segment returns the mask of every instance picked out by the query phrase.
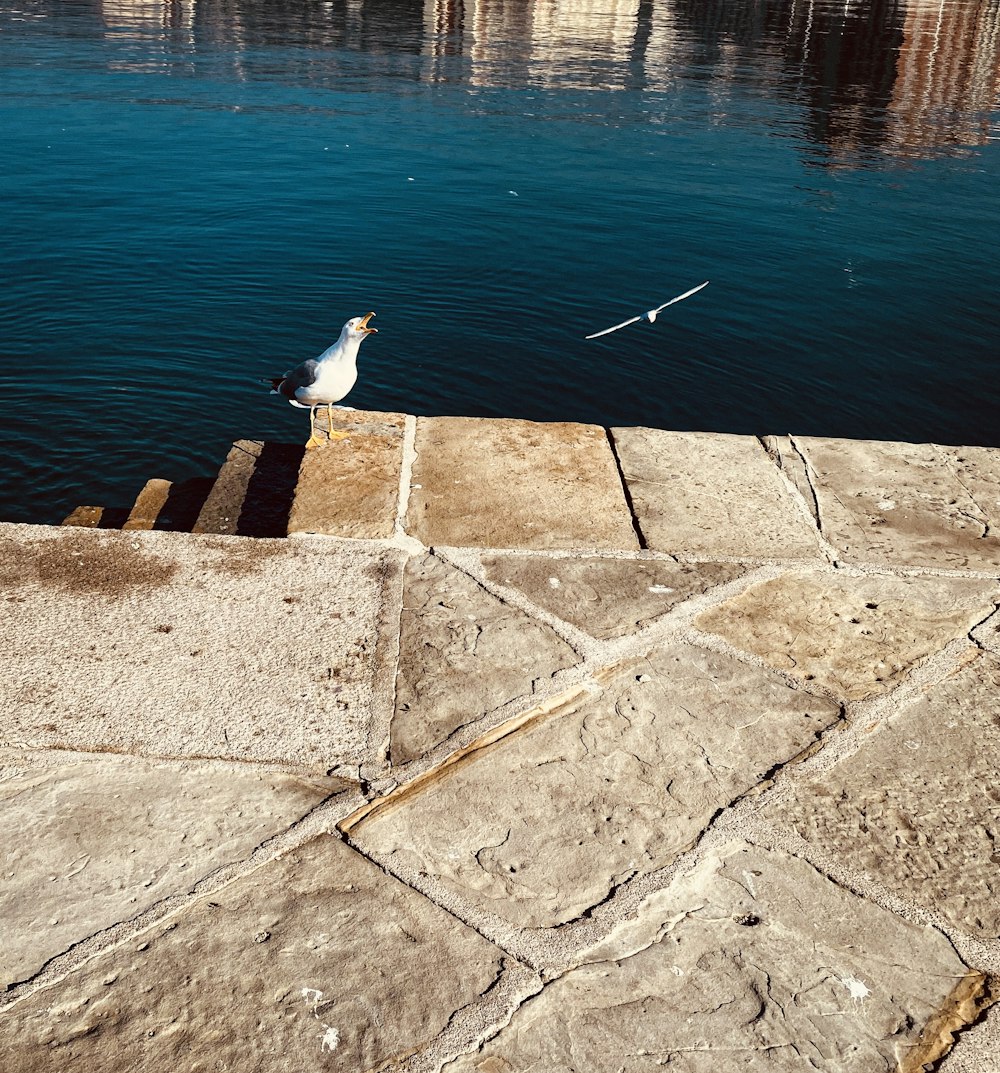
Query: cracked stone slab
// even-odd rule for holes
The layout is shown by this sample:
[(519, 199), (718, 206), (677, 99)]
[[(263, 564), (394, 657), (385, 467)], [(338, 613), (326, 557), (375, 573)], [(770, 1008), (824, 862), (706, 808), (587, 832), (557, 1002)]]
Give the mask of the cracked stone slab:
[(408, 1055), (436, 1036), (456, 1011), (473, 1002), (496, 981), (504, 965), (502, 952), (425, 898), (390, 877), (333, 836), (323, 836), (262, 867), (135, 938), (92, 959), (53, 986), (30, 995), (0, 1016), (0, 1051), (20, 1073), (48, 1073), (57, 1065), (104, 1073), (136, 1068), (155, 1073), (174, 1073), (179, 1067), (271, 1071), (320, 1069), (356, 1073)]
[[(350, 538), (389, 538), (393, 535), (398, 506), (405, 422), (405, 414), (361, 411), (343, 411), (334, 409), (334, 431), (348, 432), (348, 439), (328, 441), (304, 453), (288, 523), (288, 533), (317, 533)], [(320, 410), (316, 429), (322, 434), (326, 427), (326, 414)]]
[(0, 527), (0, 579), (7, 598), (0, 602), (0, 641), (7, 656), (0, 665), (0, 693), (7, 699), (3, 741), (30, 747), (288, 763), (320, 770), (367, 760), (372, 720), (388, 721), (395, 639), (389, 636), (385, 591), (401, 569), (401, 553), (322, 539), (258, 540), (161, 532), (130, 532), (4, 525)]
[(581, 548), (635, 550), (639, 547), (614, 457), (604, 430), (592, 425), (466, 418), (418, 418), (411, 490), (405, 525), (408, 533), (427, 545), (476, 546), (496, 548), (554, 549)]
[(886, 576), (850, 576), (834, 571), (794, 571), (756, 585), (702, 614), (695, 622), (696, 628), (719, 635), (736, 647), (754, 653), (776, 668), (824, 687), (849, 701), (882, 694), (896, 687), (915, 665), (964, 635), (994, 609), (1000, 590), (995, 582), (943, 577), (901, 578)]
[(815, 488), (824, 535), (850, 561), (902, 566), (976, 570), (992, 573), (1000, 571), (1000, 448), (945, 448), (932, 445), (804, 438), (796, 440), (815, 474)]
[(874, 1069), (915, 1073), (947, 1051), (953, 1032), (977, 1016), (985, 1001), (986, 978), (964, 966), (943, 934), (909, 924), (836, 885), (799, 858), (733, 842), (642, 903), (636, 917), (585, 956), (585, 963), (563, 974), (518, 1008), (509, 1024), (479, 1050), (444, 1066), (447, 1073), (534, 1073), (549, 1069), (654, 1071), (666, 1067), (679, 1073), (714, 1073), (738, 1068), (796, 1073), (806, 1068), (831, 1073), (871, 1073)]
[(189, 890), (210, 872), (246, 858), (260, 843), (290, 826), (331, 793), (350, 785), (339, 779), (305, 779), (290, 775), (242, 770), (224, 771), (117, 758), (68, 763), (48, 768), (20, 760), (16, 773), (0, 782), (0, 843), (5, 847), (0, 880), (0, 913), (5, 938), (0, 950), (0, 991), (36, 973), (49, 959), (83, 939), (138, 914), (169, 895)]
[(845, 867), (876, 879), (907, 901), (931, 908), (966, 932), (994, 939), (1000, 936), (1000, 854), (1000, 815), (996, 773), (1000, 767), (1000, 659), (970, 648), (970, 660), (958, 673), (936, 685), (891, 720), (857, 753), (795, 788), (788, 800), (763, 811), (764, 819), (792, 828), (810, 843), (840, 861)]
[(601, 558), (596, 556), (560, 558), (494, 555), (483, 557), (482, 562), (489, 580), (520, 590), (539, 606), (601, 640), (612, 639), (636, 632), (684, 601), (745, 574), (743, 566), (721, 563), (682, 564), (668, 561)]
[(611, 430), (638, 523), (649, 549), (676, 554), (775, 559), (811, 559), (821, 557), (817, 533), (804, 510), (784, 484), (777, 469), (757, 439), (749, 436), (675, 432), (640, 427)]
[(545, 928), (570, 922), (607, 897), (622, 881), (667, 865), (696, 840), (716, 811), (758, 783), (770, 769), (803, 751), (840, 715), (836, 704), (789, 688), (775, 676), (728, 657), (680, 644), (661, 649), (611, 680), (604, 692), (547, 718), (530, 723), (490, 747), (479, 749), (415, 792), (373, 810), (350, 831), (355, 843), (403, 869), (425, 874), (518, 927)]
[(391, 728), (391, 759), (396, 765), (414, 759), (447, 738), (456, 729), (518, 697), (530, 697), (534, 682), (578, 663), (580, 656), (549, 627), (496, 598), (464, 573), (430, 554), (409, 560), (405, 566), (395, 710)]

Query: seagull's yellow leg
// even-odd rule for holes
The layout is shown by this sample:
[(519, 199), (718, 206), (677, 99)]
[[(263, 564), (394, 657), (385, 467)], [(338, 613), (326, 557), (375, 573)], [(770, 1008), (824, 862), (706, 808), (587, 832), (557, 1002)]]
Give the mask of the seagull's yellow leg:
[(328, 435), (330, 441), (338, 440), (346, 438), (350, 435), (347, 432), (334, 430), (332, 420), (332, 414), (333, 404), (328, 404)]
[(316, 436), (315, 425), (315, 414), (316, 406), (310, 408), (310, 437), (305, 446), (306, 450), (320, 445), (322, 441)]

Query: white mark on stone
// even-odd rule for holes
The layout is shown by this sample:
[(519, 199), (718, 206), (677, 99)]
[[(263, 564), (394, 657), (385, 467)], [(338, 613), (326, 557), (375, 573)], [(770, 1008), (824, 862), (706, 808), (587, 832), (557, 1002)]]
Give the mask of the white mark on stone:
[(912, 740), (908, 740), (904, 742), (906, 747), (910, 749), (915, 751), (921, 749), (921, 743), (917, 741)]
[(886, 511), (893, 510), (896, 506), (896, 502), (891, 499), (882, 499), (877, 505), (879, 510)]
[(548, 577), (548, 583), (551, 588), (556, 589), (561, 588), (561, 581), (556, 577)]
[(684, 975), (683, 969), (676, 965), (670, 967), (672, 972), (675, 976), (680, 977)]
[(657, 584), (649, 587), (648, 592), (655, 594), (668, 594), (675, 590), (671, 587)]
[(323, 1023), (325, 1031), (321, 1039), (321, 1054), (327, 1051), (334, 1052), (340, 1042), (340, 1038), (338, 1030)]
[(323, 996), (323, 991), (312, 988), (304, 987), (301, 990), (301, 996), (307, 1002), (311, 1003), (314, 1016), (318, 1017), (316, 1011), (319, 1003)]
[(857, 1002), (862, 1002), (871, 995), (871, 991), (863, 982), (851, 975), (841, 978), (841, 982), (848, 990), (853, 1000)]
[(754, 882), (754, 873), (745, 869), (742, 874), (745, 881), (746, 888), (753, 898), (757, 899), (757, 893)]

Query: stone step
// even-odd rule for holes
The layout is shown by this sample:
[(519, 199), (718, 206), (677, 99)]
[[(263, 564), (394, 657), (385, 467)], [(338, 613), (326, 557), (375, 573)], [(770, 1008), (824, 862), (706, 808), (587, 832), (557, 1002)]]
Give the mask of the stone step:
[(281, 537), (286, 535), (287, 523), (299, 475), (304, 449), (302, 445), (248, 440), (239, 440), (234, 443), (191, 527), (191, 532), (262, 537)]
[(77, 507), (60, 523), (65, 526), (73, 526), (85, 528), (100, 528), (105, 508), (92, 506), (81, 506)]
[(148, 481), (139, 494), (124, 523), (121, 527), (124, 530), (151, 530), (157, 525), (157, 521), (168, 499), (172, 484), (165, 480), (155, 478)]
[[(386, 539), (392, 537), (397, 516), (406, 418), (404, 414), (335, 409), (332, 414), (336, 432), (346, 433), (346, 437), (327, 441), (303, 454), (287, 525), (287, 533), (312, 533), (351, 538)], [(317, 418), (317, 432), (323, 436), (326, 426), (326, 415), (322, 413)]]
[(235, 534), (249, 484), (264, 446), (263, 441), (239, 440), (234, 443), (228, 454), (192, 528), (193, 533)]

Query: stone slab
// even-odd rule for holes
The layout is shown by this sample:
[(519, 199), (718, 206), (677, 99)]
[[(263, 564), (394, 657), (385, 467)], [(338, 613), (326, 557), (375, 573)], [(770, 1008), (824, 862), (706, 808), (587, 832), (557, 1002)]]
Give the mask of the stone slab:
[(411, 760), (437, 745), (458, 728), (520, 696), (531, 696), (534, 681), (549, 678), (558, 670), (575, 665), (581, 657), (548, 626), (494, 597), (466, 574), (430, 555), (410, 559), (405, 567), (395, 711), (391, 728), (391, 759), (396, 764)]
[(611, 430), (638, 524), (649, 549), (676, 554), (775, 559), (821, 557), (818, 535), (801, 504), (791, 494), (759, 441), (755, 437), (692, 432), (686, 433), (639, 427)]
[(155, 478), (148, 481), (140, 492), (121, 529), (126, 530), (148, 530), (153, 529), (170, 493), (171, 483), (165, 480)]
[(418, 418), (411, 490), (406, 519), (406, 530), (426, 545), (477, 546), (496, 548), (568, 549), (638, 549), (638, 543), (616, 465), (605, 431), (597, 426), (569, 423), (536, 423), (527, 421), (460, 418)]
[(746, 572), (744, 567), (732, 564), (707, 563), (688, 565), (667, 561), (603, 558), (594, 556), (553, 558), (537, 556), (487, 555), (482, 560), (488, 579), (518, 589), (539, 606), (601, 640), (612, 639), (636, 632), (684, 601), (734, 579)]
[(943, 934), (913, 926), (836, 885), (798, 858), (734, 842), (701, 862), (692, 872), (643, 902), (635, 919), (586, 956), (584, 964), (565, 973), (519, 1007), (509, 1024), (479, 1050), (446, 1066), (447, 1073), (533, 1073), (544, 1070), (603, 1071), (709, 1073), (742, 1069), (775, 1073), (871, 1073), (876, 1069), (912, 1073), (940, 1057), (951, 1041), (951, 1031), (974, 1019), (983, 1003), (984, 977), (966, 969)]
[(0, 990), (31, 976), (52, 957), (85, 938), (135, 916), (166, 896), (188, 890), (216, 868), (243, 860), (261, 843), (289, 826), (336, 789), (349, 785), (338, 779), (309, 780), (289, 775), (242, 770), (211, 770), (116, 758), (67, 763), (52, 768), (21, 762), (21, 772), (0, 782), (0, 844), (5, 848), (0, 876), (0, 913), (4, 937), (0, 949)]
[(249, 540), (232, 537), (2, 525), (0, 529), (0, 641), (7, 656), (0, 664), (0, 693), (7, 699), (0, 743), (167, 756), (212, 757), (296, 764), (323, 771), (340, 763), (357, 764), (368, 755), (366, 741), (373, 717), (385, 724), (390, 714), (396, 623), (386, 621), (386, 587), (401, 569), (400, 553), (325, 540)]
[(992, 939), (1000, 938), (1000, 792), (997, 788), (997, 772), (1000, 768), (1000, 658), (971, 649), (972, 660), (960, 672), (937, 685), (893, 719), (857, 753), (796, 788), (789, 799), (764, 810), (764, 817), (784, 827), (790, 826), (817, 848), (841, 861), (846, 868), (870, 875), (907, 901), (931, 908), (966, 932)]
[(370, 814), (350, 831), (358, 844), (409, 869), (432, 877), (518, 927), (541, 928), (567, 923), (607, 897), (616, 884), (669, 864), (695, 841), (716, 811), (758, 783), (769, 769), (803, 751), (839, 714), (835, 704), (789, 688), (775, 676), (724, 656), (682, 644), (656, 651), (612, 680), (603, 693), (549, 718), (532, 723), (456, 765), (420, 791)]
[(913, 667), (955, 639), (963, 636), (994, 609), (1000, 590), (995, 582), (958, 578), (928, 577), (852, 576), (832, 571), (794, 571), (750, 587), (742, 593), (696, 618), (695, 627), (721, 636), (735, 646), (755, 654), (777, 669), (822, 686), (850, 701), (886, 693), (902, 682)]
[(133, 940), (92, 959), (57, 984), (29, 996), (0, 1016), (0, 1052), (19, 1073), (48, 1073), (57, 1067), (111, 1073), (134, 1069), (154, 1073), (210, 1069), (269, 1071), (317, 1070), (361, 1073), (413, 1052), (436, 1035), (456, 1011), (479, 997), (499, 977), (503, 953), (419, 894), (390, 877), (334, 837), (326, 835), (266, 865)]
[(100, 526), (104, 512), (104, 508), (91, 506), (78, 506), (67, 516), (61, 524), (67, 526), (74, 526), (86, 528), (96, 528)]
[(197, 533), (226, 534), (231, 535), (236, 533), (241, 510), (258, 461), (265, 447), (264, 441), (240, 440), (232, 445), (215, 481), (190, 531)]
[(924, 444), (799, 438), (795, 439), (812, 468), (824, 535), (849, 561), (911, 567), (930, 567), (983, 571), (993, 574), (1000, 571), (1000, 448), (945, 448)]
[[(404, 414), (338, 410), (334, 409), (334, 430), (348, 433), (348, 438), (324, 442), (320, 447), (305, 451), (288, 522), (288, 533), (318, 533), (349, 538), (390, 538), (393, 534), (398, 510), (405, 418)], [(325, 414), (317, 422), (317, 430), (325, 430)]]

